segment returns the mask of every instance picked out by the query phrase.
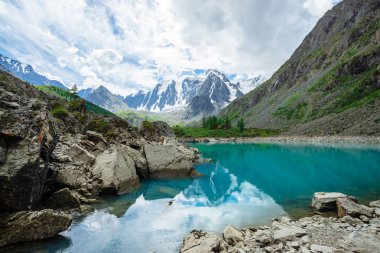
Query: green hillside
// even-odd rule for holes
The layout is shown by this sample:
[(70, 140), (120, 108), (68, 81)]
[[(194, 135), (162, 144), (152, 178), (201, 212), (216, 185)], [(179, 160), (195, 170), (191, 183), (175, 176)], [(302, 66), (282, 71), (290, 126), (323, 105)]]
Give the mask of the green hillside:
[(286, 133), (291, 134), (323, 135), (330, 134), (355, 135), (380, 135), (380, 2), (375, 0), (362, 1), (352, 0), (341, 2), (323, 16), (311, 32), (293, 54), (268, 81), (231, 104), (221, 112), (221, 116), (228, 116), (236, 120), (242, 117), (248, 126), (258, 128), (287, 129)]
[[(55, 86), (36, 86), (37, 89), (46, 93), (49, 93), (54, 95), (62, 99), (69, 101), (80, 101), (81, 99), (79, 96), (71, 94), (69, 91), (59, 88)], [(87, 110), (93, 112), (97, 114), (106, 115), (114, 115), (113, 113), (88, 101), (85, 101), (85, 105)]]

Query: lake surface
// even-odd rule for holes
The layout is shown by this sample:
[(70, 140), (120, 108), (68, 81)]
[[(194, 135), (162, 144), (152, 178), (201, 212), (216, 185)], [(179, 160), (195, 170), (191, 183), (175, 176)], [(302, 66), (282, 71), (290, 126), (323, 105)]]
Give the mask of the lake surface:
[(368, 146), (335, 146), (280, 144), (198, 144), (194, 146), (202, 152), (204, 157), (213, 159), (211, 163), (198, 165), (197, 168), (204, 176), (195, 179), (155, 180), (144, 181), (139, 189), (132, 194), (108, 198), (95, 206), (97, 210), (84, 217), (77, 218), (69, 230), (62, 233), (60, 237), (42, 242), (26, 244), (12, 248), (12, 252), (158, 252), (178, 252), (184, 236), (193, 229), (197, 228), (220, 233), (224, 227), (231, 224), (241, 227), (271, 223), (271, 218), (286, 215), (293, 217), (299, 217), (311, 213), (309, 207), (313, 193), (319, 191), (337, 191), (356, 196), (362, 204), (380, 198), (380, 147)]

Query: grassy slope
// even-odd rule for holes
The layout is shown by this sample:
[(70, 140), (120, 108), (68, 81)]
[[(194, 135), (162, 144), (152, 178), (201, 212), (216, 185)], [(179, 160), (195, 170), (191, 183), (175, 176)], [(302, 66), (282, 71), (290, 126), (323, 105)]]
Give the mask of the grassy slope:
[(246, 129), (241, 133), (238, 128), (222, 129), (211, 129), (213, 130), (203, 128), (193, 127), (189, 127), (183, 126), (185, 127), (174, 127), (175, 132), (177, 137), (191, 137), (195, 138), (208, 137), (265, 137), (278, 135), (279, 131), (275, 130), (259, 129)]
[[(252, 127), (267, 128), (289, 128), (291, 133), (323, 134), (380, 134), (379, 118), (380, 90), (379, 82), (380, 70), (380, 46), (376, 39), (376, 33), (380, 28), (379, 9), (374, 7), (369, 14), (357, 19), (356, 22), (343, 29), (340, 28), (348, 22), (337, 19), (331, 21), (329, 16), (323, 18), (308, 36), (288, 61), (263, 85), (234, 102), (221, 112), (222, 116), (228, 115), (236, 120), (242, 116), (245, 120), (247, 125)], [(330, 30), (319, 44), (317, 42), (322, 31), (326, 31), (325, 26)], [(367, 121), (360, 126), (356, 126), (363, 121)], [(350, 129), (349, 124), (356, 125)], [(309, 46), (317, 44), (316, 48)], [(365, 117), (359, 117), (364, 114), (368, 115)], [(356, 2), (350, 0), (344, 2)]]
[[(77, 100), (82, 99), (78, 96), (74, 97), (69, 91), (53, 86), (35, 86), (38, 90), (43, 91), (43, 92), (52, 94), (64, 100), (70, 101), (74, 100), (74, 98)], [(88, 101), (87, 100), (85, 105), (87, 110), (91, 111), (97, 114), (106, 115), (114, 115), (114, 114), (105, 109), (98, 106)]]

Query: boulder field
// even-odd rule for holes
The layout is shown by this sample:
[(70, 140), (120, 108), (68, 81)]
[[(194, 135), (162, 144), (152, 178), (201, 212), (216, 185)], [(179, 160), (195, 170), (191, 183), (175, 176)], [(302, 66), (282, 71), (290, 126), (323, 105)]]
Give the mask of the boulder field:
[[(180, 253), (243, 253), (258, 252), (262, 253), (277, 252), (325, 253), (342, 252), (367, 252), (369, 253), (380, 252), (380, 200), (371, 202), (368, 206), (358, 204), (355, 198), (341, 193), (327, 193), (319, 192), (314, 194), (312, 205), (314, 211), (321, 214), (303, 218), (294, 221), (288, 217), (274, 218), (271, 225), (267, 226), (244, 228), (240, 229), (232, 226), (225, 228), (222, 235), (198, 230), (193, 230), (184, 240)], [(334, 217), (328, 217), (322, 213), (334, 211), (337, 213)]]
[(84, 101), (77, 98), (70, 101), (63, 100), (54, 95), (41, 92), (34, 87), (0, 70), (0, 239), (0, 247), (11, 244), (49, 238), (68, 228), (71, 223), (70, 209), (75, 208), (83, 211), (83, 204), (93, 202), (104, 194), (122, 194), (130, 192), (138, 187), (142, 178), (162, 178), (197, 175), (193, 167), (198, 156), (196, 150), (185, 146), (176, 141), (173, 130), (164, 122), (152, 122), (144, 121), (139, 129), (133, 127), (126, 121), (110, 113), (106, 115), (86, 110)]

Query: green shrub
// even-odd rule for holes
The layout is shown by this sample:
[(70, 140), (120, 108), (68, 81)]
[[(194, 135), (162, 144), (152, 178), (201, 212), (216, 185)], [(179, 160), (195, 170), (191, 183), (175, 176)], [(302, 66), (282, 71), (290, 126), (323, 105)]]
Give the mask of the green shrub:
[(110, 123), (105, 120), (101, 118), (100, 119), (96, 119), (90, 122), (89, 123), (87, 126), (87, 130), (94, 131), (101, 133), (107, 133), (111, 128), (111, 127)]
[(68, 114), (67, 110), (62, 107), (56, 107), (56, 108), (51, 111), (51, 112), (53, 116), (62, 120), (64, 120), (68, 115)]
[(147, 120), (146, 118), (142, 123), (144, 129), (146, 129), (153, 130), (154, 128), (154, 126), (152, 122)]
[(74, 100), (70, 101), (67, 103), (69, 111), (79, 111), (80, 109), (81, 104), (81, 100)]

